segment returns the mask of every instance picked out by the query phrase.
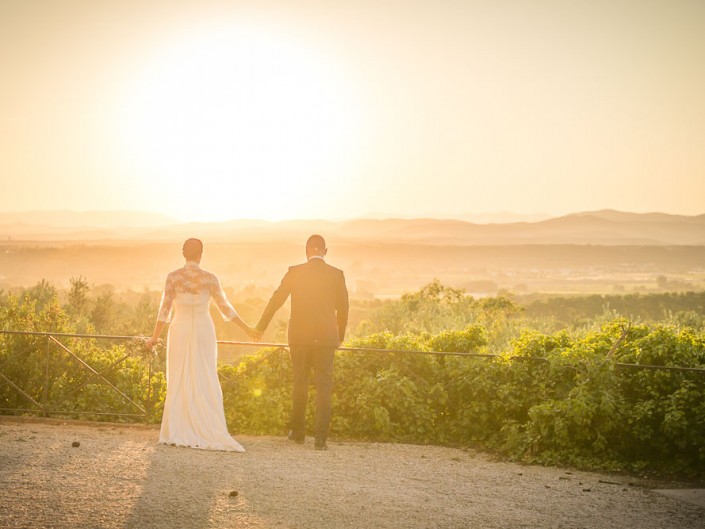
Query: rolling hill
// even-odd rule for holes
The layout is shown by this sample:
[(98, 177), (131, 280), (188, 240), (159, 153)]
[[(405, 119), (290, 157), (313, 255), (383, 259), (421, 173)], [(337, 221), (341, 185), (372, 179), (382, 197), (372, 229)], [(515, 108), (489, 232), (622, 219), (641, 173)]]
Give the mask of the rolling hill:
[(534, 222), (493, 223), (481, 224), (449, 219), (358, 219), (345, 221), (307, 220), (272, 222), (253, 220), (238, 220), (210, 223), (176, 223), (163, 216), (134, 212), (110, 215), (71, 215), (66, 212), (49, 212), (18, 214), (0, 213), (0, 239), (45, 241), (60, 240), (161, 240), (177, 240), (192, 236), (221, 241), (300, 241), (312, 233), (320, 233), (339, 242), (398, 243), (433, 245), (539, 245), (553, 244), (662, 246), (683, 245), (705, 245), (705, 215), (687, 216), (658, 213), (632, 213), (609, 210), (576, 213)]

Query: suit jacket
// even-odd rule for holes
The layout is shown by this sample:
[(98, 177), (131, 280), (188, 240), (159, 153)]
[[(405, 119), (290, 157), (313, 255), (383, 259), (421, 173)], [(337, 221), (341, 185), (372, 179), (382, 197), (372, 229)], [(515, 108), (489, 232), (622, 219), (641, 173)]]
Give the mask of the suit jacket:
[(318, 258), (312, 258), (306, 263), (290, 267), (277, 290), (272, 295), (256, 327), (263, 332), (275, 313), (291, 295), (291, 313), (288, 331), (289, 345), (302, 346), (309, 346), (313, 345), (337, 347), (344, 339), (347, 324), (349, 307), (348, 295), (343, 272)]

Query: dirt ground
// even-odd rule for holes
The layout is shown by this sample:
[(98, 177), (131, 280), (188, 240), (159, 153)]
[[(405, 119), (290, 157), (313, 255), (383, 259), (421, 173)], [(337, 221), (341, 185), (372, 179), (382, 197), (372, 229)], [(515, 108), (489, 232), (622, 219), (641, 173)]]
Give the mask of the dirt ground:
[(249, 450), (244, 454), (206, 451), (157, 445), (158, 431), (155, 427), (0, 417), (0, 527), (5, 528), (337, 528), (426, 528), (697, 529), (705, 529), (705, 509), (652, 491), (656, 484), (627, 477), (498, 462), (479, 452), (442, 447), (329, 441), (329, 451), (314, 451), (311, 438), (303, 447), (275, 437), (235, 436)]

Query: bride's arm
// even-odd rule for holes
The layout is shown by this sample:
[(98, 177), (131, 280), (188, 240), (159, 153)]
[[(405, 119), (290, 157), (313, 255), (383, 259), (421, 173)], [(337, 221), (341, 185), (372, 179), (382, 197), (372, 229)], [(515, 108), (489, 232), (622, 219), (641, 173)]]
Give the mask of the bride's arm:
[(164, 326), (166, 322), (158, 320), (155, 324), (154, 330), (152, 336), (147, 340), (146, 345), (148, 349), (153, 349), (153, 348), (160, 336)]
[(160, 336), (165, 324), (169, 319), (174, 296), (175, 292), (174, 291), (172, 274), (170, 274), (167, 278), (164, 290), (162, 296), (156, 322), (152, 336), (147, 340), (146, 345), (149, 349), (153, 348)]
[(212, 275), (211, 295), (215, 302), (217, 307), (224, 319), (231, 321), (244, 330), (251, 339), (258, 340), (261, 336), (261, 332), (255, 329), (245, 322), (240, 316), (230, 303), (221, 286), (219, 281), (216, 276)]

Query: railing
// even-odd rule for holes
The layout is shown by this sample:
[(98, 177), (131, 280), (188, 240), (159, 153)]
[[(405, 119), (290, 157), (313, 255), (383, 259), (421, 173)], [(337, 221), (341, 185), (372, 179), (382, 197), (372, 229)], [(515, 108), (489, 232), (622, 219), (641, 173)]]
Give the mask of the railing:
[[(32, 404), (34, 408), (0, 408), (0, 412), (16, 412), (40, 414), (45, 416), (58, 415), (83, 415), (139, 418), (147, 422), (153, 410), (154, 398), (152, 383), (155, 356), (151, 353), (146, 355), (148, 367), (147, 394), (144, 405), (136, 401), (119, 388), (117, 384), (109, 379), (109, 372), (134, 355), (129, 352), (109, 365), (101, 372), (72, 351), (62, 340), (71, 339), (92, 339), (113, 342), (137, 342), (147, 338), (136, 336), (102, 335), (0, 330), (0, 335), (12, 335), (37, 336), (46, 338), (44, 369), (44, 379), (41, 398), (36, 398), (5, 374), (5, 365), (0, 364), (0, 382), (4, 382), (25, 400)], [(89, 374), (89, 378), (69, 391), (68, 397), (75, 396), (93, 380), (97, 380), (116, 394), (134, 409), (134, 413), (73, 410), (51, 406), (49, 395), (52, 346), (74, 360), (80, 368)], [(336, 351), (356, 353), (429, 355), (440, 356), (455, 356), (471, 358), (506, 358), (513, 360), (547, 362), (547, 358), (518, 356), (510, 357), (504, 355), (489, 353), (455, 352), (410, 350), (399, 350), (347, 347), (339, 347)], [(645, 365), (614, 362), (615, 366), (622, 368), (674, 371), (705, 373), (705, 368)], [(243, 347), (274, 348), (283, 353), (289, 345), (278, 343), (230, 341), (218, 340), (219, 345)]]
[[(74, 338), (81, 339), (93, 339), (111, 342), (123, 342), (130, 341), (140, 338), (131, 336), (83, 334), (18, 331), (1, 330), (0, 334), (7, 335), (38, 336), (46, 338), (46, 344), (44, 350), (44, 377), (42, 387), (41, 398), (29, 394), (30, 389), (21, 387), (6, 375), (4, 365), (0, 365), (0, 380), (8, 385), (26, 401), (32, 404), (35, 408), (0, 408), (1, 412), (13, 412), (36, 413), (46, 416), (57, 415), (76, 415), (107, 416), (140, 418), (147, 421), (152, 410), (153, 396), (151, 383), (154, 370), (153, 355), (148, 355), (147, 399), (144, 405), (136, 401), (128, 395), (109, 379), (109, 371), (113, 370), (133, 355), (128, 353), (112, 363), (101, 372), (76, 354), (62, 340)], [(75, 396), (91, 382), (96, 379), (102, 384), (110, 389), (133, 408), (133, 413), (73, 410), (64, 408), (58, 409), (51, 406), (49, 396), (51, 382), (52, 346), (69, 358), (75, 361), (81, 370), (85, 370), (89, 374), (89, 378), (71, 389), (64, 399)]]

